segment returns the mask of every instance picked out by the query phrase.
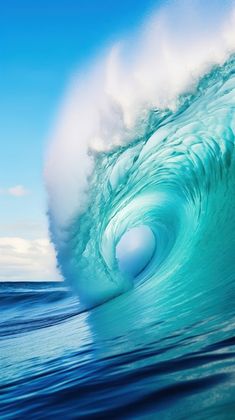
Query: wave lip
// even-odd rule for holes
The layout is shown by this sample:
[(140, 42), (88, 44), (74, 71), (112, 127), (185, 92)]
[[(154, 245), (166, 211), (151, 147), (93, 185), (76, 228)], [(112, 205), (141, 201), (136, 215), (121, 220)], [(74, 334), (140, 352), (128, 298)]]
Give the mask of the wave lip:
[[(186, 41), (184, 31), (189, 29), (184, 21), (185, 13), (181, 13), (182, 19), (172, 27), (173, 6), (168, 7), (152, 18), (138, 37), (138, 48), (134, 48), (127, 64), (123, 45), (115, 46), (106, 60), (97, 65), (86, 81), (85, 88), (73, 87), (61, 116), (57, 132), (50, 148), (46, 171), (49, 199), (49, 214), (52, 238), (58, 254), (58, 263), (65, 278), (73, 284), (83, 302), (88, 306), (94, 306), (130, 290), (134, 284), (143, 284), (150, 280), (155, 282), (168, 278), (191, 257), (198, 234), (206, 219), (212, 190), (223, 180), (233, 164), (234, 134), (234, 59), (232, 53), (235, 47), (235, 15), (232, 11), (211, 21), (205, 38), (205, 28), (198, 32), (204, 11), (203, 6), (196, 2), (198, 8), (191, 7), (190, 12), (195, 21)], [(121, 268), (117, 253), (118, 245), (128, 232), (143, 225), (150, 229), (156, 242), (156, 251), (144, 262), (144, 253), (148, 248), (143, 248), (141, 269), (129, 262), (130, 271)]]

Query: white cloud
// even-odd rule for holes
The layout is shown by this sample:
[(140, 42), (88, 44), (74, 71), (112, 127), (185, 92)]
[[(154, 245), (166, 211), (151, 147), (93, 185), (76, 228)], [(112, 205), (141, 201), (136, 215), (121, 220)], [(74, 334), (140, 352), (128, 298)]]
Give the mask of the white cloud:
[(16, 186), (11, 187), (7, 190), (8, 194), (16, 197), (21, 197), (29, 194), (29, 192), (24, 186), (20, 185), (16, 185)]
[(48, 239), (26, 239), (18, 237), (0, 237), (0, 281), (45, 280), (60, 280), (61, 278), (57, 271), (55, 253), (53, 248)]
[(22, 197), (27, 195), (31, 192), (22, 185), (17, 185), (4, 189), (0, 189), (0, 194), (4, 195), (8, 195), (16, 197)]
[(41, 219), (26, 219), (21, 218), (17, 219), (14, 214), (9, 220), (4, 219), (0, 220), (0, 237), (18, 237), (26, 239), (48, 238), (48, 229), (46, 215), (42, 215)]

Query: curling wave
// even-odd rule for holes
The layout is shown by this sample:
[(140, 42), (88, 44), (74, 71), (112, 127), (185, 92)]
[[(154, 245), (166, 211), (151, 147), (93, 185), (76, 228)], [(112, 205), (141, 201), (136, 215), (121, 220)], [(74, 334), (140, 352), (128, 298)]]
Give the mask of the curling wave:
[[(73, 88), (62, 114), (58, 130), (49, 152), (46, 172), (49, 195), (49, 210), (52, 238), (56, 246), (59, 266), (64, 276), (75, 287), (86, 306), (93, 306), (119, 295), (133, 287), (141, 287), (144, 293), (164, 281), (173, 281), (174, 275), (183, 272), (185, 281), (192, 279), (192, 268), (203, 252), (207, 258), (201, 263), (210, 265), (213, 258), (220, 262), (225, 249), (234, 242), (231, 232), (235, 226), (233, 189), (234, 185), (235, 81), (235, 59), (233, 53), (235, 45), (234, 15), (230, 9), (227, 19), (222, 17), (212, 34), (203, 40), (195, 36), (193, 30), (189, 34), (189, 41), (182, 43), (181, 20), (179, 20), (175, 38), (169, 28), (175, 6), (171, 6), (153, 18), (139, 38), (139, 49), (130, 55), (128, 69), (125, 48), (115, 46), (104, 65), (99, 64), (88, 78), (85, 88)], [(191, 10), (197, 26), (202, 12), (197, 3), (197, 15)], [(205, 277), (208, 271), (203, 267), (199, 277)], [(229, 220), (229, 232), (225, 220)], [(82, 99), (78, 101), (79, 91)], [(235, 265), (229, 260), (230, 267)]]

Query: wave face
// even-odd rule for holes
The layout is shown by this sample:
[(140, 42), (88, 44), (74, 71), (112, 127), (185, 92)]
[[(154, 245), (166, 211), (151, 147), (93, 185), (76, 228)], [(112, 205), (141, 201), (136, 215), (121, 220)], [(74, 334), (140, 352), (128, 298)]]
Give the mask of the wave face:
[[(234, 172), (235, 90), (235, 61), (233, 55), (224, 65), (214, 67), (211, 72), (201, 79), (194, 93), (180, 96), (177, 111), (167, 110), (163, 111), (153, 110), (149, 113), (145, 134), (130, 143), (105, 152), (96, 154), (94, 158), (94, 170), (89, 179), (89, 203), (85, 212), (75, 217), (66, 227), (66, 234), (58, 249), (58, 257), (64, 276), (69, 279), (78, 290), (80, 298), (87, 305), (92, 306), (118, 295), (133, 287), (141, 287), (143, 292), (159, 285), (162, 281), (175, 284), (178, 278), (187, 283), (205, 282), (203, 289), (216, 285), (224, 284), (226, 271), (234, 267), (233, 249), (235, 220), (234, 211)], [(125, 235), (143, 226), (148, 228), (154, 239), (154, 244), (141, 232), (139, 237), (129, 238), (133, 243), (125, 244)], [(126, 257), (117, 255), (118, 246), (122, 248)], [(138, 250), (138, 241), (143, 243), (143, 250)], [(135, 248), (128, 258), (128, 253), (131, 246)], [(124, 260), (127, 269), (120, 268)], [(152, 250), (150, 259), (148, 255), (149, 246)], [(130, 265), (138, 267), (134, 272)], [(217, 277), (221, 271), (221, 280)]]
[[(233, 52), (235, 35), (234, 15), (231, 10), (227, 17), (222, 16), (219, 21), (207, 23), (211, 32), (202, 40), (205, 31), (201, 25), (201, 35), (196, 35), (202, 11), (197, 3), (198, 9), (191, 7), (190, 12), (196, 23), (185, 42), (185, 32), (188, 27), (180, 18), (177, 27), (171, 30), (172, 18), (176, 10), (174, 5), (163, 10), (149, 22), (138, 36), (137, 45), (129, 55), (127, 64), (126, 50), (129, 45), (116, 45), (106, 59), (102, 59), (84, 82), (84, 86), (73, 86), (61, 115), (58, 130), (50, 148), (46, 172), (49, 195), (49, 212), (52, 236), (57, 252), (59, 266), (65, 279), (77, 290), (82, 303), (88, 308), (102, 303), (134, 288), (141, 288), (143, 295), (153, 288), (159, 288), (162, 282), (172, 284), (184, 282), (197, 285), (206, 279), (206, 290), (216, 282), (225, 281), (224, 274), (228, 266), (233, 268), (232, 253), (234, 218), (233, 214), (234, 162), (234, 127), (235, 65)], [(222, 279), (217, 278), (221, 269)], [(182, 15), (185, 21), (185, 11)]]

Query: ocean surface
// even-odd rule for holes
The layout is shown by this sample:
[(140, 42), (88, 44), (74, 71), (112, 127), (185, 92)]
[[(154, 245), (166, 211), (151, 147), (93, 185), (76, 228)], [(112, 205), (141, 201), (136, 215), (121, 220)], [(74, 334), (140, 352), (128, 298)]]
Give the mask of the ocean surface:
[(192, 290), (191, 298), (184, 296), (184, 285), (180, 285), (180, 293), (171, 295), (165, 288), (166, 298), (157, 290), (149, 301), (141, 299), (141, 295), (134, 293), (129, 294), (89, 311), (83, 310), (76, 299), (62, 283), (5, 283), (0, 286), (1, 313), (0, 348), (1, 371), (0, 384), (0, 419), (6, 419), (95, 418), (189, 419), (234, 419), (235, 407), (235, 386), (234, 283), (233, 279), (222, 286), (217, 281), (206, 300), (204, 291)]
[[(160, 59), (158, 67), (152, 60), (155, 51), (147, 41), (130, 68), (120, 63), (117, 49), (112, 52), (99, 83), (99, 72), (84, 86), (85, 98), (76, 90), (72, 93), (50, 152), (46, 169), (51, 237), (56, 249), (59, 268), (66, 282), (54, 283), (0, 283), (1, 316), (0, 327), (0, 419), (96, 419), (207, 419), (224, 420), (235, 419), (235, 156), (235, 88), (234, 25), (228, 25), (218, 38), (207, 33), (203, 41), (196, 44), (185, 31), (182, 39), (188, 44), (186, 53), (181, 40), (177, 45), (177, 36), (164, 39), (157, 55)], [(167, 32), (164, 19), (156, 24), (158, 39)]]

